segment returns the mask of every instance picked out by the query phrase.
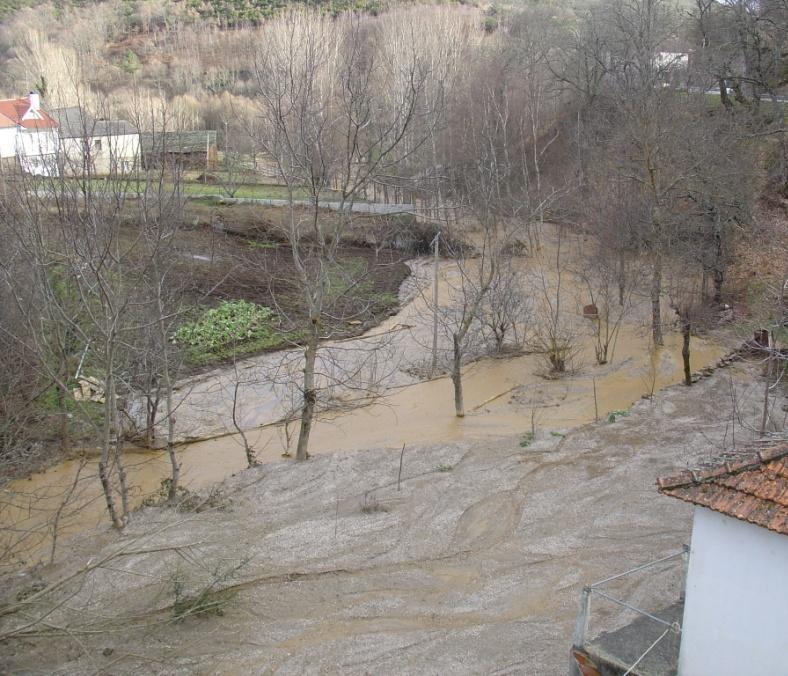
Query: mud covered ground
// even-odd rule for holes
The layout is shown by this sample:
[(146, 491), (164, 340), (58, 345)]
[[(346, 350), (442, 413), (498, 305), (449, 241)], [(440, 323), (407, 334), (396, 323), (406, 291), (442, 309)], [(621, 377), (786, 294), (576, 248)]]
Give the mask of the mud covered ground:
[[(199, 205), (190, 205), (185, 217), (188, 222), (179, 230), (175, 253), (177, 261), (172, 270), (171, 283), (185, 292), (184, 320), (221, 301), (242, 299), (276, 309), (283, 332), (297, 330), (306, 322), (306, 311), (297, 272), (294, 267), (291, 250), (284, 233), (285, 209), (256, 209), (257, 213), (247, 205), (226, 206), (208, 209)], [(364, 216), (338, 248), (334, 270), (329, 271), (336, 298), (329, 299), (332, 316), (337, 318), (336, 324), (326, 328), (339, 336), (356, 335), (385, 317), (397, 307), (398, 289), (409, 273), (404, 261), (408, 253), (385, 246), (376, 246), (363, 238), (362, 233), (373, 238), (391, 228), (391, 218)], [(199, 370), (187, 362), (186, 371)]]
[[(189, 202), (172, 249), (172, 265), (167, 274), (167, 284), (179, 298), (177, 324), (199, 319), (206, 310), (224, 301), (245, 300), (272, 308), (276, 312), (275, 326), (278, 331), (264, 349), (239, 345), (236, 351), (244, 357), (298, 344), (307, 321), (304, 298), (293, 263), (291, 251), (284, 238), (285, 209), (243, 205), (216, 207)], [(334, 270), (329, 271), (334, 296), (327, 301), (325, 332), (335, 337), (357, 336), (397, 311), (399, 289), (410, 272), (404, 261), (411, 255), (411, 250), (396, 250), (390, 246), (392, 228), (411, 222), (403, 217), (353, 215), (354, 225), (338, 249)], [(30, 383), (30, 397), (37, 402), (32, 411), (28, 448), (3, 457), (0, 463), (0, 485), (64, 458), (59, 450), (60, 414), (53, 389), (51, 396), (40, 397), (41, 386)], [(233, 349), (202, 352), (196, 360), (187, 351), (177, 377), (189, 377), (231, 362)], [(82, 416), (74, 415), (70, 424), (71, 446), (75, 448), (93, 444), (92, 427)], [(138, 229), (131, 223), (123, 232), (122, 238), (130, 247), (129, 260), (142, 255)], [(327, 228), (335, 224), (336, 214), (326, 213)], [(79, 358), (77, 354), (72, 365), (74, 371)], [(90, 369), (89, 352), (85, 368)], [(141, 259), (136, 262), (145, 270)]]
[[(123, 537), (108, 531), (69, 543), (70, 554), (56, 568), (14, 578), (7, 598), (31, 598), (26, 617), (6, 620), (3, 631), (47, 609), (47, 637), (30, 636), (0, 645), (0, 669), (15, 673), (308, 673), (385, 674), (515, 673), (546, 675), (565, 673), (581, 586), (677, 550), (690, 539), (691, 507), (656, 493), (655, 478), (702, 463), (753, 438), (760, 416), (762, 384), (756, 364), (733, 364), (689, 388), (677, 385), (635, 405), (626, 417), (585, 426), (563, 437), (543, 432), (525, 448), (518, 436), (406, 449), (398, 491), (399, 452), (376, 450), (316, 457), (304, 464), (274, 463), (234, 475), (209, 500), (207, 494), (192, 501), (193, 512), (148, 508), (137, 514)], [(642, 608), (652, 610), (675, 600), (680, 582), (674, 571), (660, 571), (623, 580), (615, 594)], [(90, 560), (79, 552), (92, 552), (93, 572), (73, 579), (50, 596), (32, 597), (31, 590), (71, 574)], [(600, 603), (591, 621), (591, 633), (625, 618)], [(771, 425), (785, 427), (784, 396), (773, 402)]]

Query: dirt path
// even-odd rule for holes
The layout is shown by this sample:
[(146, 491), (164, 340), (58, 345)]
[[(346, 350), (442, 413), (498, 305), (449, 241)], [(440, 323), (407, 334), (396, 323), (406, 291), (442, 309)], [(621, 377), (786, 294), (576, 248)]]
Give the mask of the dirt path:
[[(543, 429), (530, 447), (521, 447), (517, 436), (406, 449), (401, 489), (397, 491), (398, 451), (374, 450), (322, 456), (302, 465), (281, 462), (239, 474), (224, 485), (225, 505), (193, 516), (150, 507), (137, 516), (125, 536), (103, 535), (71, 543), (73, 565), (89, 551), (98, 556), (119, 545), (151, 549), (182, 544), (182, 553), (157, 551), (126, 558), (97, 571), (49, 621), (54, 625), (89, 626), (99, 633), (80, 635), (79, 644), (63, 638), (15, 645), (3, 651), (7, 669), (70, 672), (110, 670), (114, 673), (425, 674), (508, 673), (547, 675), (564, 673), (581, 586), (676, 550), (689, 541), (691, 507), (656, 494), (654, 478), (731, 448), (731, 385), (735, 388), (740, 409), (735, 436), (739, 444), (752, 435), (746, 425), (757, 423), (760, 386), (753, 367), (736, 364), (689, 388), (675, 385), (613, 423), (590, 424), (560, 439)], [(163, 624), (173, 611), (150, 615), (150, 607), (168, 607), (176, 588), (190, 591), (239, 564), (238, 572), (219, 583), (234, 588), (221, 615)], [(665, 572), (626, 580), (619, 593), (646, 609), (675, 600), (677, 579)], [(120, 621), (121, 633), (101, 633), (107, 618), (134, 615), (151, 626), (133, 628), (133, 620)], [(592, 618), (592, 632), (618, 616), (600, 605)]]

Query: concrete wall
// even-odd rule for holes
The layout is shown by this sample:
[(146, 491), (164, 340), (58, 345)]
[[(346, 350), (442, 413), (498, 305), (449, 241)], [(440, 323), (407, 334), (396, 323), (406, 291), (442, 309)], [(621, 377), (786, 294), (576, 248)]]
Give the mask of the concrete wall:
[(92, 171), (99, 175), (103, 175), (116, 172), (121, 173), (132, 171), (138, 161), (140, 149), (139, 134), (104, 136), (93, 136), (87, 139), (77, 138), (71, 138), (62, 140), (65, 169), (66, 174), (82, 174), (85, 160), (88, 156), (92, 165)]
[(695, 508), (679, 664), (679, 676), (741, 676), (745, 674), (777, 676), (788, 676), (788, 537), (701, 507)]

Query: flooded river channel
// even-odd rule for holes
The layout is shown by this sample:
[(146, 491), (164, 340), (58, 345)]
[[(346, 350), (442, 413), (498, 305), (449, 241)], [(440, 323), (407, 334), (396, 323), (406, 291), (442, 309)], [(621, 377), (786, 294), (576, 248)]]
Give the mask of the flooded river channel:
[[(562, 433), (578, 426), (630, 407), (642, 395), (682, 380), (681, 337), (673, 331), (666, 334), (664, 348), (650, 350), (646, 313), (633, 312), (633, 318), (622, 326), (611, 364), (595, 366), (592, 336), (588, 327), (579, 333), (575, 372), (555, 380), (547, 377), (544, 357), (534, 354), (478, 360), (464, 368), (465, 418), (455, 418), (452, 383), (448, 376), (421, 382), (406, 369), (417, 361), (408, 357), (418, 351), (423, 364), (426, 326), (416, 329), (426, 301), (416, 292), (397, 315), (368, 333), (379, 335), (394, 331), (400, 342), (390, 357), (399, 360), (384, 395), (362, 407), (323, 415), (312, 431), (310, 453), (333, 453), (384, 447), (393, 449), (499, 436)], [(4, 568), (48, 557), (55, 530), (60, 540), (106, 523), (95, 458), (67, 461), (6, 487), (2, 500), (0, 553), (5, 560)], [(246, 467), (243, 447), (238, 434), (223, 433), (219, 425), (200, 427), (200, 410), (223, 411), (227, 406), (220, 380), (228, 375), (218, 371), (189, 388), (190, 396), (200, 403), (178, 415), (182, 434), (217, 435), (209, 439), (182, 444), (179, 449), (184, 487), (201, 490)], [(244, 402), (244, 428), (260, 462), (280, 461), (284, 446), (283, 426), (275, 422), (279, 414), (277, 398), (261, 385), (254, 386)], [(125, 458), (135, 505), (159, 490), (162, 479), (168, 475), (169, 461), (162, 452), (129, 452)], [(708, 340), (692, 338), (692, 367), (695, 371), (716, 362), (724, 348)], [(567, 311), (578, 313), (582, 298), (579, 284), (567, 285), (569, 297), (575, 292), (578, 302), (567, 304)], [(448, 264), (443, 264), (443, 285), (451, 274)]]

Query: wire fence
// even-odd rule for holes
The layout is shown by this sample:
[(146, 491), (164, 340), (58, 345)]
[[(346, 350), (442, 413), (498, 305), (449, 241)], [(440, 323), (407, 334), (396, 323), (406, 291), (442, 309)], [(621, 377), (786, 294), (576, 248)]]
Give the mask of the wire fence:
[[(661, 634), (633, 657), (631, 652), (614, 656), (619, 663), (627, 665), (623, 676), (629, 676), (664, 639), (681, 634), (681, 621), (658, 616), (656, 611), (642, 607), (650, 605), (641, 601), (622, 598), (638, 592), (642, 598), (643, 581), (632, 581), (634, 577), (643, 574), (660, 577), (660, 591), (658, 595), (663, 601), (671, 592), (682, 598), (690, 547), (685, 545), (682, 550), (610, 576), (583, 588), (581, 595), (580, 611), (577, 619), (573, 641), (573, 653), (588, 646), (598, 637), (627, 625), (627, 620), (634, 614), (636, 619), (662, 628)], [(583, 676), (576, 660), (572, 658), (570, 676)], [(622, 588), (614, 592), (608, 588), (617, 585)], [(592, 623), (592, 611), (596, 614)], [(594, 597), (598, 602), (592, 604)]]

